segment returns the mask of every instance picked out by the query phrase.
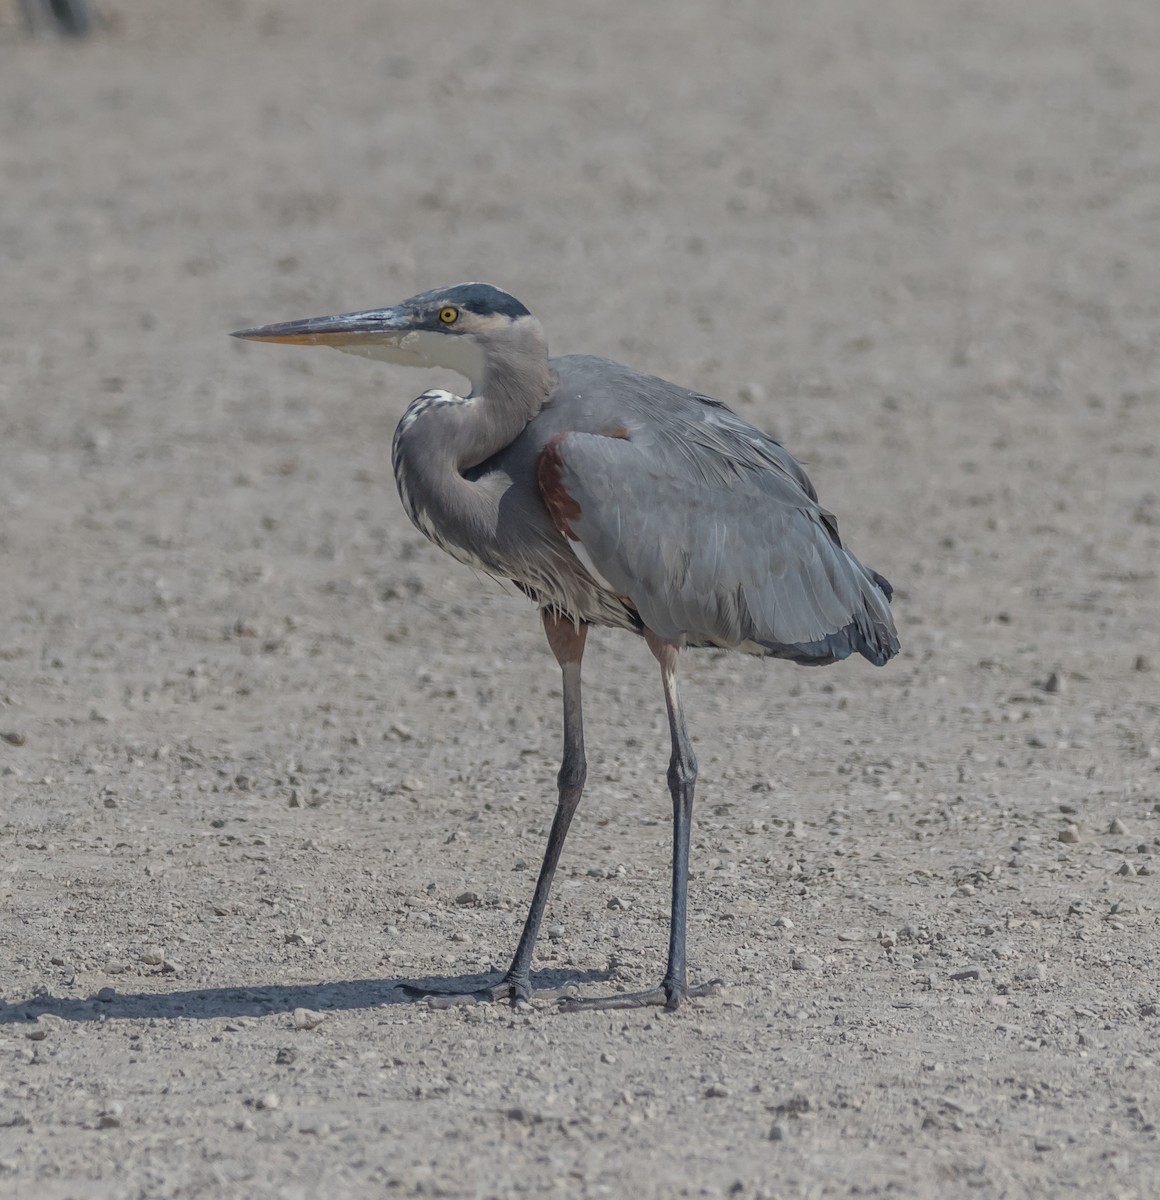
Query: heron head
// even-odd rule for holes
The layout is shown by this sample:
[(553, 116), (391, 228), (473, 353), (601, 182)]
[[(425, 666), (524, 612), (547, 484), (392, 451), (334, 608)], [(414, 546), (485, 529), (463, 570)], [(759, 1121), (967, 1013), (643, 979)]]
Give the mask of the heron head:
[(301, 345), (322, 345), (373, 359), (407, 366), (447, 368), (466, 376), (477, 390), (488, 372), (489, 360), (496, 350), (528, 333), (543, 338), (538, 324), (519, 300), (487, 283), (467, 283), (421, 293), (395, 306), (280, 323), (237, 331), (232, 336), (248, 340)]

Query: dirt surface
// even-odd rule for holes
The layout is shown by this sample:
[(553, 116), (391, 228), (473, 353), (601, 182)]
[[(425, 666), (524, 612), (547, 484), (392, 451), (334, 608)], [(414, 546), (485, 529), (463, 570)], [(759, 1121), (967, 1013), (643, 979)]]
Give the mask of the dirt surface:
[[(0, 22), (0, 1195), (9, 1198), (421, 1196), (1154, 1196), (1160, 1193), (1156, 853), (1160, 831), (1160, 71), (1160, 8), (1153, 0), (944, 2), (463, 4), (225, 0), (189, 5), (107, 2), (104, 28), (86, 44), (26, 41), (6, 9)], [(405, 998), (398, 980), (454, 977), (506, 964), (519, 930), (554, 803), (560, 681), (531, 607), (425, 544), (403, 517), (389, 471), (389, 437), (407, 399), (441, 380), (323, 352), (232, 343), (225, 332), (245, 324), (382, 304), (465, 278), (505, 285), (542, 317), (556, 352), (600, 352), (714, 394), (789, 441), (859, 554), (893, 580), (904, 654), (881, 672), (860, 661), (813, 672), (721, 654), (688, 655), (684, 688), (702, 768), (693, 854), (692, 974), (726, 979), (725, 995), (677, 1013), (573, 1014), (482, 1005), (437, 1012)], [(628, 635), (595, 635), (586, 663), (590, 786), (566, 851), (538, 959), (546, 979), (596, 991), (653, 984), (664, 968), (669, 830), (664, 712), (652, 658)]]

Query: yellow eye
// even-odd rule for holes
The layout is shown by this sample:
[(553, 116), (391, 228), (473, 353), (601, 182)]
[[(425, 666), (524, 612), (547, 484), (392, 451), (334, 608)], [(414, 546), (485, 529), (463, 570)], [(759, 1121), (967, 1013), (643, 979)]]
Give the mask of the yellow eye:
[(439, 318), (442, 323), (450, 325), (458, 319), (459, 313), (455, 307), (451, 306), (446, 306), (440, 310)]

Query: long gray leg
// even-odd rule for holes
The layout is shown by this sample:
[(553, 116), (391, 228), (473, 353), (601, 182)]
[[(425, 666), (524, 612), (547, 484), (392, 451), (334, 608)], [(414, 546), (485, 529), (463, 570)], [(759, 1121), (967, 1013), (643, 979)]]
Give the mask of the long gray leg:
[(716, 994), (721, 985), (720, 979), (689, 987), (686, 972), (686, 942), (688, 867), (694, 792), (697, 774), (697, 763), (687, 731), (676, 675), (679, 645), (645, 630), (645, 640), (660, 664), (672, 744), (668, 781), (673, 804), (674, 822), (671, 923), (667, 969), (660, 987), (649, 991), (593, 998), (567, 998), (561, 1002), (567, 1011), (590, 1009), (618, 1009), (660, 1005), (674, 1011), (685, 998)]
[(562, 671), (563, 687), (563, 723), (564, 739), (562, 763), (557, 777), (558, 803), (531, 905), (514, 958), (505, 978), (514, 999), (527, 999), (530, 995), (530, 970), (533, 951), (562, 849), (572, 820), (581, 798), (586, 778), (581, 689), (581, 663), (587, 632), (587, 625), (578, 626), (545, 610), (543, 616), (546, 635)]
[(533, 951), (547, 903), (553, 879), (570, 825), (580, 801), (586, 777), (581, 694), (581, 664), (588, 628), (544, 610), (542, 616), (548, 642), (562, 670), (564, 742), (562, 764), (558, 773), (558, 802), (534, 894), (519, 943), (510, 967), (498, 984), (458, 992), (454, 990), (436, 991), (404, 985), (407, 991), (446, 997), (445, 1004), (474, 999), (510, 998), (514, 1004), (527, 1004), (532, 994), (530, 974)]

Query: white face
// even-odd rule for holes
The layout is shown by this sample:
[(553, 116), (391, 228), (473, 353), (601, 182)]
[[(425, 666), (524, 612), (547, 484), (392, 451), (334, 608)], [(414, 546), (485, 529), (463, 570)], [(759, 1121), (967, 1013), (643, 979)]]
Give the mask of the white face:
[(455, 371), (469, 380), (474, 390), (482, 386), (485, 370), (485, 360), (482, 348), (474, 338), (468, 335), (419, 330), (396, 335), (377, 337), (334, 346), (337, 350), (371, 359), (403, 366), (428, 368), (437, 367)]

